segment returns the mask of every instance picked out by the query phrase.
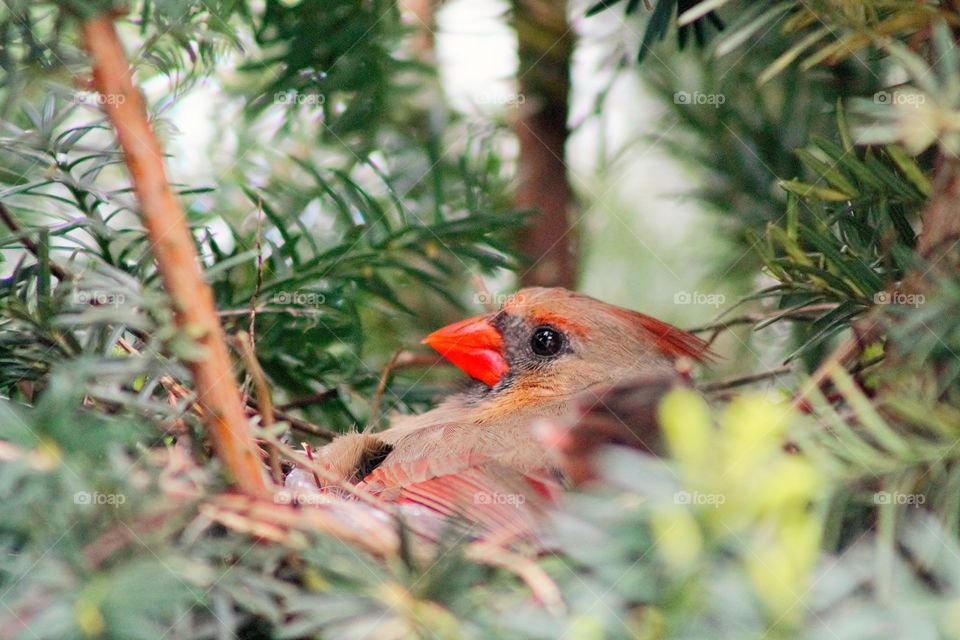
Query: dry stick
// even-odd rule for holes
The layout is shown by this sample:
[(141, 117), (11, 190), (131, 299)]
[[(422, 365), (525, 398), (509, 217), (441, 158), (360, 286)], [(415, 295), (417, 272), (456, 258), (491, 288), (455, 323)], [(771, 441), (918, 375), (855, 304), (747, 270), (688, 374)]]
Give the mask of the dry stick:
[[(270, 429), (273, 425), (275, 416), (272, 398), (269, 387), (266, 381), (266, 377), (256, 355), (253, 340), (253, 336), (241, 331), (235, 336), (235, 341), (246, 366), (247, 372), (252, 378), (262, 419), (262, 425), (264, 429)], [(275, 447), (268, 443), (269, 461), (274, 482), (282, 485), (283, 479), (279, 453)]]
[[(285, 314), (297, 317), (317, 317), (321, 312), (314, 310), (288, 306), (284, 307), (258, 306), (252, 310), (257, 313)], [(233, 309), (217, 310), (218, 317), (224, 317), (249, 316), (251, 313), (251, 308), (248, 307), (240, 309)]]
[(299, 418), (292, 416), (285, 412), (278, 409), (274, 409), (274, 414), (276, 418), (289, 424), (291, 428), (306, 433), (330, 440), (332, 440), (341, 435), (340, 433)]
[(305, 396), (293, 399), (277, 407), (280, 410), (287, 410), (300, 408), (316, 404), (322, 404), (338, 396), (338, 389), (332, 388)]
[(243, 407), (211, 292), (200, 271), (196, 249), (183, 212), (168, 184), (161, 147), (149, 124), (145, 105), (138, 88), (134, 85), (128, 61), (110, 15), (101, 15), (84, 21), (81, 28), (83, 44), (91, 59), (94, 87), (104, 98), (104, 108), (116, 132), (140, 207), (141, 214), (164, 287), (170, 296), (178, 326), (197, 338), (203, 354), (190, 364), (194, 376), (198, 400), (206, 410), (208, 431), (215, 450), (240, 490), (250, 495), (267, 496), (269, 491)]
[[(308, 443), (304, 442), (302, 445), (306, 456), (312, 463), (316, 464), (315, 459), (313, 453), (312, 445)], [(314, 466), (312, 473), (317, 488), (322, 488), (322, 484)]]
[(772, 311), (767, 313), (758, 313), (746, 314), (729, 319), (690, 329), (688, 331), (692, 333), (698, 333), (724, 330), (734, 326), (745, 324), (756, 324), (768, 320), (783, 318), (790, 319), (824, 311), (828, 311), (837, 307), (838, 303), (819, 303), (793, 309)]
[(334, 487), (366, 504), (375, 507), (388, 514), (392, 519), (396, 520), (395, 505), (385, 502), (374, 495), (365, 486), (355, 485), (337, 476), (327, 468), (305, 454), (295, 450), (279, 441), (273, 435), (267, 434), (266, 438), (277, 448), (284, 457), (313, 473), (317, 482), (322, 479), (327, 488)]
[(368, 433), (374, 430), (379, 426), (380, 418), (379, 414), (382, 401), (390, 375), (394, 369), (400, 356), (404, 352), (401, 348), (394, 352), (382, 371), (375, 394), (371, 410), (371, 422), (364, 428), (363, 433)]
[(723, 321), (719, 321), (689, 330), (691, 333), (712, 332), (706, 341), (708, 347), (712, 347), (721, 333), (735, 326), (747, 324), (755, 325), (768, 320), (789, 319), (798, 320), (809, 314), (836, 308), (837, 303), (824, 303), (805, 306), (796, 309), (778, 310), (766, 313), (752, 314), (746, 314)]
[(792, 367), (788, 365), (784, 365), (777, 368), (763, 372), (708, 382), (700, 385), (699, 390), (706, 392), (715, 392), (746, 385), (789, 374), (792, 372)]
[[(350, 509), (345, 513), (324, 509), (302, 509), (260, 499), (252, 499), (234, 494), (216, 496), (200, 505), (201, 517), (210, 522), (218, 522), (236, 531), (262, 538), (290, 544), (298, 541), (297, 537), (285, 535), (285, 531), (308, 529), (321, 532), (385, 558), (397, 555), (400, 545), (395, 529), (383, 526), (382, 519), (366, 516), (359, 505), (346, 502), (340, 507)], [(297, 546), (302, 548), (309, 543), (301, 537)]]
[(251, 297), (250, 306), (249, 331), (251, 346), (255, 348), (255, 326), (257, 307), (256, 303), (261, 291), (263, 280), (262, 230), (262, 220), (263, 210), (262, 203), (258, 201), (258, 208), (256, 238), (257, 265), (255, 289)]

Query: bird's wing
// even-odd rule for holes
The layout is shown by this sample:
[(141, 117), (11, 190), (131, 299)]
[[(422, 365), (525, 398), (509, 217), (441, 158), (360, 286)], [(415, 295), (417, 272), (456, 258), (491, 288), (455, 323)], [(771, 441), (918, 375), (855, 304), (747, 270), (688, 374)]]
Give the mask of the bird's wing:
[(522, 537), (535, 536), (538, 526), (547, 506), (560, 492), (559, 483), (548, 473), (522, 473), (498, 463), (488, 456), (468, 455), (454, 455), (441, 458), (425, 458), (403, 461), (386, 460), (364, 479), (360, 486), (385, 499), (403, 505), (416, 505), (447, 517), (464, 520), (485, 533), (495, 532)]

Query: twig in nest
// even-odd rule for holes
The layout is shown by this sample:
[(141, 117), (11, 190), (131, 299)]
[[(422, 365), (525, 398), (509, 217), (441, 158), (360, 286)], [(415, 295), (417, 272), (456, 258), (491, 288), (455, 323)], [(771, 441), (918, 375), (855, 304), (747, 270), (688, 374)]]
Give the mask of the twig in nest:
[[(313, 455), (313, 451), (312, 446), (308, 443), (304, 442), (302, 444), (305, 454), (310, 461), (310, 462), (315, 464), (315, 459)], [(322, 484), (318, 475), (315, 469), (312, 469), (312, 474), (317, 488), (321, 488)]]
[[(278, 420), (289, 423), (292, 429), (330, 440), (340, 435), (338, 432), (328, 429), (291, 415), (280, 409), (275, 407), (273, 411), (274, 417)], [(246, 401), (247, 406), (253, 411), (260, 412), (259, 406), (254, 398), (248, 397)]]
[[(274, 425), (274, 411), (271, 392), (266, 381), (266, 377), (255, 353), (252, 334), (248, 335), (241, 330), (236, 336), (234, 341), (238, 348), (247, 370), (253, 381), (262, 420), (263, 429), (268, 429)], [(270, 469), (274, 480), (278, 485), (282, 485), (283, 480), (279, 454), (275, 447), (268, 445)]]
[(304, 509), (261, 499), (253, 499), (234, 494), (221, 494), (206, 501), (200, 506), (201, 516), (206, 522), (217, 522), (233, 530), (301, 549), (307, 547), (309, 539), (298, 532), (305, 530), (318, 531), (382, 557), (393, 557), (399, 552), (401, 544), (395, 527), (384, 526), (383, 520), (373, 514), (364, 506), (348, 501), (337, 503), (336, 509), (316, 508)]
[(371, 419), (369, 423), (365, 428), (363, 432), (368, 433), (375, 430), (379, 426), (380, 418), (380, 409), (382, 401), (390, 375), (396, 366), (400, 356), (403, 351), (398, 349), (393, 354), (385, 366), (380, 377), (371, 408)]
[(95, 89), (104, 97), (104, 110), (117, 136), (138, 202), (142, 221), (165, 289), (170, 297), (178, 327), (196, 337), (202, 356), (190, 362), (198, 400), (207, 409), (205, 425), (218, 456), (240, 490), (251, 495), (266, 496), (270, 493), (233, 373), (223, 331), (217, 315), (211, 288), (203, 278), (194, 241), (181, 206), (171, 188), (165, 171), (163, 150), (150, 124), (142, 94), (134, 83), (130, 65), (110, 14), (99, 14), (85, 19), (81, 25), (82, 43), (90, 58)]
[(305, 455), (276, 440), (271, 434), (265, 436), (271, 440), (283, 456), (314, 473), (316, 480), (323, 479), (327, 487), (335, 487), (369, 505), (378, 508), (396, 520), (396, 515), (393, 510), (393, 505), (383, 502), (364, 488), (356, 486), (337, 476), (320, 464), (314, 461)]

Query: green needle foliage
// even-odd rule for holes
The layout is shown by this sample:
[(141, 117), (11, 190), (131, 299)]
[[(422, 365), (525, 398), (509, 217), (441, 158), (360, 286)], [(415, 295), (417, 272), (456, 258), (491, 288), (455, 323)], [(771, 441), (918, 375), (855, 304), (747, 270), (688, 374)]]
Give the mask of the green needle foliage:
[[(471, 279), (515, 270), (512, 244), (528, 213), (512, 209), (509, 132), (468, 122), (444, 106), (433, 69), (410, 47), (397, 3), (336, 1), (8, 1), (0, 10), (0, 606), (0, 638), (846, 638), (960, 637), (960, 327), (960, 258), (957, 241), (960, 68), (960, 16), (952, 2), (603, 2), (569, 7), (577, 20), (618, 14), (640, 39), (608, 59), (622, 73), (638, 73), (664, 106), (661, 145), (692, 169), (689, 190), (744, 251), (715, 269), (754, 285), (741, 304), (763, 361), (790, 363), (789, 374), (758, 392), (723, 392), (708, 402), (690, 390), (671, 392), (659, 407), (663, 455), (609, 449), (598, 466), (605, 482), (569, 494), (552, 522), (551, 554), (484, 563), (458, 534), (424, 550), (401, 524), (384, 521), (365, 546), (265, 518), (228, 490), (219, 462), (207, 448), (191, 389), (189, 363), (199, 356), (195, 336), (175, 326), (112, 130), (88, 84), (89, 68), (77, 36), (81, 20), (107, 11), (115, 16), (154, 127), (167, 144), (179, 140), (170, 116), (206, 87), (216, 92), (214, 178), (196, 178), (168, 158), (185, 211), (248, 397), (251, 419), (267, 442), (290, 447), (383, 420), (391, 411), (421, 412), (444, 391), (441, 375), (392, 357), (396, 349), (470, 308)], [(253, 367), (241, 357), (240, 340), (250, 340), (278, 410), (275, 425), (263, 425)], [(375, 552), (379, 537), (397, 543), (393, 552)]]

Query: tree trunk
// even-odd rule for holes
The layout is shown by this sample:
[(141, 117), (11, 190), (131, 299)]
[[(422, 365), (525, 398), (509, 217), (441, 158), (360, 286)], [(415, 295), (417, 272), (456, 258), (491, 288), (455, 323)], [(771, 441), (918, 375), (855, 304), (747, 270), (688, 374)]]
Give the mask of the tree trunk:
[(514, 0), (514, 13), (520, 61), (518, 77), (521, 112), (513, 126), (520, 145), (518, 164), (519, 185), (515, 195), (516, 207), (537, 211), (520, 237), (520, 251), (527, 261), (527, 267), (520, 277), (523, 286), (574, 286), (578, 268), (576, 235), (571, 224), (574, 204), (565, 158), (565, 146), (569, 133), (567, 121), (570, 86), (569, 74), (573, 39), (566, 17), (566, 3), (562, 0)]

